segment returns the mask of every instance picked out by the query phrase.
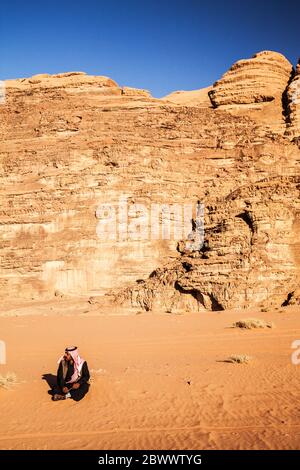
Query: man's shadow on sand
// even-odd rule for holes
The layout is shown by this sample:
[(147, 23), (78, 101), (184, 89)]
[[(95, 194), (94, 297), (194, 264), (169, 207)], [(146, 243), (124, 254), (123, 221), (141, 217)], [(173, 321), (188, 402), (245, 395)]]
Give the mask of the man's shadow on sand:
[(57, 376), (49, 373), (42, 375), (42, 379), (45, 380), (50, 388), (50, 390), (48, 390), (48, 394), (53, 396), (57, 387)]

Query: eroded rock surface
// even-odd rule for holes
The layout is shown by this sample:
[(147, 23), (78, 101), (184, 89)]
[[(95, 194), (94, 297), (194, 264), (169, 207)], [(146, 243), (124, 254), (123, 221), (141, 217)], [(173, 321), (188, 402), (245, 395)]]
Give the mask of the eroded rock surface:
[[(297, 288), (299, 281), (299, 166), (300, 150), (287, 131), (288, 125), (281, 97), (290, 84), (291, 65), (281, 54), (265, 52), (235, 67), (214, 86), (210, 95), (215, 108), (207, 96), (195, 94), (198, 101), (193, 104), (193, 94), (189, 94), (187, 102), (155, 99), (147, 91), (122, 87), (108, 77), (92, 77), (80, 72), (6, 81), (6, 102), (0, 106), (0, 203), (1, 242), (0, 291), (4, 298), (52, 298), (55, 293), (90, 296), (109, 294), (107, 298), (138, 309), (191, 310), (219, 309), (260, 305), (282, 305)], [(151, 239), (150, 230), (138, 240), (130, 239), (130, 208), (138, 202), (150, 210), (151, 204), (196, 204), (198, 200), (205, 204), (205, 243), (201, 249), (186, 250), (186, 239)], [(111, 205), (117, 214), (116, 238), (99, 238), (97, 210), (104, 204)], [(119, 199), (126, 200), (129, 222), (128, 232), (120, 236), (118, 221)], [(256, 67), (263, 67), (264, 82)], [(253, 113), (252, 105), (262, 107)], [(293, 118), (293, 128), (297, 128), (297, 120)], [(268, 115), (277, 119), (267, 121)]]
[(295, 75), (289, 86), (287, 90), (288, 107), (287, 128), (287, 135), (295, 141), (300, 147), (300, 60), (297, 66)]

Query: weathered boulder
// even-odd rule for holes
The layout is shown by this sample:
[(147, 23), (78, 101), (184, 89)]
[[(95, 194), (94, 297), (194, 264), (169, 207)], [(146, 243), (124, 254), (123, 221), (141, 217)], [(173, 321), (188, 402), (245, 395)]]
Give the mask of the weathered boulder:
[(263, 51), (256, 54), (251, 59), (241, 60), (237, 61), (214, 85), (212, 89), (209, 93), (212, 102), (215, 106), (252, 104), (271, 101), (276, 99), (280, 101), (291, 77), (293, 66), (282, 54), (270, 51)]

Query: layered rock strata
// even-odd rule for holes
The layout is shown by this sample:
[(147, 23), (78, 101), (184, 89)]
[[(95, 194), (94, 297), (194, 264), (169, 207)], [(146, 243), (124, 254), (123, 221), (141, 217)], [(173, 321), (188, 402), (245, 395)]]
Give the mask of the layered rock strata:
[[(282, 305), (296, 291), (299, 280), (299, 148), (282, 126), (286, 126), (280, 95), (290, 83), (291, 65), (280, 54), (260, 53), (253, 59), (255, 66), (246, 65), (246, 86), (242, 87), (241, 64), (236, 70), (237, 76), (214, 85), (210, 100), (198, 93), (195, 105), (190, 94), (187, 102), (155, 99), (147, 91), (121, 86), (107, 77), (92, 77), (80, 72), (6, 81), (6, 102), (0, 106), (0, 231), (0, 291), (3, 298), (50, 298), (57, 292), (70, 295), (97, 296), (108, 294), (107, 298), (135, 308), (169, 310), (211, 310), (259, 305)], [(205, 244), (197, 249), (187, 250), (185, 237), (152, 238), (149, 217), (152, 204), (196, 205), (198, 200), (205, 204)], [(105, 208), (115, 215), (105, 236), (99, 236), (99, 212)], [(255, 87), (254, 71), (258, 63), (264, 63), (264, 75), (269, 71), (273, 78)], [(134, 210), (139, 203), (146, 209), (144, 229), (134, 238), (132, 229), (142, 221)], [(274, 112), (278, 118), (279, 104), (282, 122), (267, 125), (265, 117)], [(248, 105), (267, 106), (276, 105), (254, 115)], [(293, 139), (297, 134), (297, 112), (291, 117)], [(119, 214), (125, 208), (127, 223)], [(164, 217), (161, 213), (158, 224), (163, 227)], [(237, 90), (234, 100), (234, 82)]]

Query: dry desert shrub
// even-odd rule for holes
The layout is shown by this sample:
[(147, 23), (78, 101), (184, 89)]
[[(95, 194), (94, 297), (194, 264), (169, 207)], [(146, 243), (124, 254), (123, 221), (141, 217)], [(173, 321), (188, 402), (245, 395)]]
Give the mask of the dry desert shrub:
[(8, 372), (5, 376), (1, 375), (0, 376), (0, 388), (9, 389), (15, 384), (17, 383), (17, 379), (16, 374), (12, 372)]
[(246, 355), (240, 355), (235, 354), (237, 355), (231, 355), (227, 360), (227, 362), (233, 363), (244, 364), (242, 363), (246, 364), (249, 363), (252, 358), (250, 356)]
[(267, 322), (264, 320), (252, 318), (249, 319), (241, 320), (233, 323), (233, 328), (251, 329), (260, 328), (273, 328), (274, 324), (271, 322)]

